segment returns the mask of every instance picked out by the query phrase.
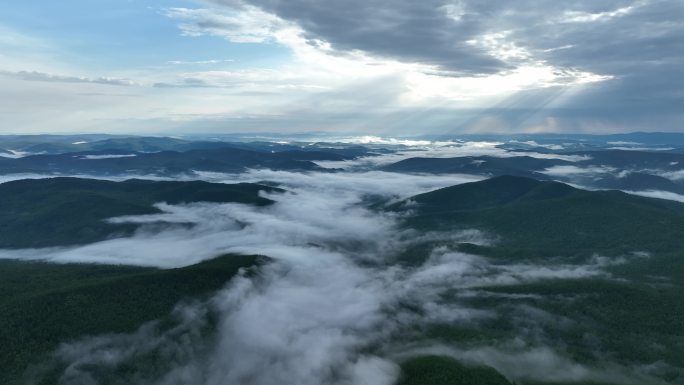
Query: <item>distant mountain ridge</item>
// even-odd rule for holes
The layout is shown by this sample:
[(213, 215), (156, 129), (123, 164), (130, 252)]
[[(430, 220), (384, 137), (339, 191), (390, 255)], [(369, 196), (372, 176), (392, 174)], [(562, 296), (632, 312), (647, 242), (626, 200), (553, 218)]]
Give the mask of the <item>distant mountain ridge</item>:
[(574, 162), (557, 159), (545, 159), (528, 156), (502, 157), (486, 156), (465, 156), (461, 157), (437, 158), (413, 157), (383, 167), (383, 171), (400, 172), (446, 174), (456, 173), (497, 176), (502, 175), (510, 175), (544, 177), (544, 175), (538, 172), (547, 168), (560, 165), (570, 165)]
[(615, 189), (639, 191), (644, 190), (658, 190), (684, 194), (684, 182), (670, 180), (662, 176), (668, 173), (684, 172), (684, 154), (652, 151), (602, 150), (574, 152), (565, 152), (561, 155), (577, 157), (575, 161), (553, 158), (543, 158), (528, 156), (499, 157), (495, 156), (468, 156), (444, 158), (431, 158), (417, 157), (405, 159), (383, 167), (384, 171), (408, 173), (446, 174), (475, 174), (489, 177), (507, 175), (523, 176), (541, 180), (558, 180), (597, 189)]
[(196, 171), (204, 171), (234, 173), (242, 172), (249, 168), (266, 168), (276, 170), (323, 170), (313, 160), (345, 160), (345, 156), (330, 152), (291, 150), (276, 152), (263, 152), (227, 147), (180, 152), (176, 151), (165, 151), (150, 153), (130, 152), (122, 150), (114, 150), (98, 152), (81, 152), (51, 155), (33, 155), (15, 159), (7, 158), (0, 158), (0, 174), (27, 173), (72, 175), (77, 174), (100, 175), (166, 175), (187, 174)]

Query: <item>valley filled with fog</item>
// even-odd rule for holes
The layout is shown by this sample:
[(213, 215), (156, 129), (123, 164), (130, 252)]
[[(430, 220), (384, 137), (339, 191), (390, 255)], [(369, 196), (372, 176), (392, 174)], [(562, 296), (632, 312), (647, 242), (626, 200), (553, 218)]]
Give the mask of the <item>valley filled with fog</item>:
[[(122, 266), (182, 273), (220, 257), (234, 260), (257, 254), (259, 262), (237, 269), (235, 275), (201, 295), (179, 295), (162, 315), (130, 327), (98, 333), (87, 332), (34, 351), (24, 346), (28, 358), (17, 364), (17, 378), (26, 383), (93, 384), (275, 384), (412, 384), (439, 359), (468, 368), (487, 368), (491, 377), (520, 384), (654, 384), (682, 382), (682, 332), (662, 327), (670, 315), (653, 313), (662, 309), (676, 312), (681, 287), (678, 276), (684, 213), (679, 192), (684, 153), (673, 149), (615, 150), (608, 144), (559, 141), (405, 141), (376, 138), (358, 138), (338, 141), (213, 143), (208, 150), (123, 149), (127, 156), (113, 156), (122, 149), (28, 155), (6, 159), (23, 161), (21, 167), (0, 162), (3, 172), (0, 194), (20, 183), (35, 183), (35, 199), (59, 206), (75, 198), (73, 210), (87, 210), (105, 204), (121, 208), (121, 216), (102, 212), (103, 233), (74, 238), (74, 234), (51, 233), (72, 215), (68, 209), (32, 214), (45, 219), (40, 226), (28, 221), (36, 236), (51, 234), (51, 244), (15, 243), (19, 239), (4, 239), (0, 259), (51, 269), (73, 266)], [(210, 182), (159, 195), (157, 183)], [(174, 161), (190, 153), (202, 159), (232, 159), (229, 163)], [(162, 166), (130, 162), (161, 154), (169, 160)], [(125, 192), (135, 188), (152, 196), (134, 205)], [(628, 317), (643, 317), (639, 328), (623, 318), (634, 305), (643, 308)], [(653, 176), (630, 186), (617, 184), (633, 174)], [(111, 185), (98, 186), (106, 181), (131, 184), (114, 197)], [(248, 157), (267, 164), (236, 164), (233, 153)], [(141, 292), (166, 290), (164, 286), (147, 286), (140, 274)], [(212, 190), (218, 184), (239, 192), (235, 197)], [(41, 172), (41, 157), (50, 157), (51, 173)], [(109, 305), (118, 312), (139, 312), (114, 302)], [(58, 298), (70, 298), (72, 289), (65, 286)], [(648, 219), (658, 214), (664, 223), (653, 225)], [(127, 285), (107, 282), (123, 292)], [(96, 167), (80, 165), (84, 162), (103, 162)], [(586, 234), (601, 229), (598, 240)], [(642, 242), (652, 231), (660, 234)], [(632, 195), (606, 190), (623, 189)], [(277, 166), (267, 166), (277, 156)]]

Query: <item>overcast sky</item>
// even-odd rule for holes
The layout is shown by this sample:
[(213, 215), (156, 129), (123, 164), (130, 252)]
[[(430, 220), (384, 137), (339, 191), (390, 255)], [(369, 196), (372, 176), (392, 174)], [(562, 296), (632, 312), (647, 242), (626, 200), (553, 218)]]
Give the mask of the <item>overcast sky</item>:
[(413, 135), (437, 133), (560, 132), (602, 133), (636, 131), (684, 131), (684, 0), (515, 0), (134, 0), (42, 0), (24, 1), (0, 0), (0, 133), (34, 132), (195, 133), (224, 132), (292, 132), (325, 131), (387, 135)]

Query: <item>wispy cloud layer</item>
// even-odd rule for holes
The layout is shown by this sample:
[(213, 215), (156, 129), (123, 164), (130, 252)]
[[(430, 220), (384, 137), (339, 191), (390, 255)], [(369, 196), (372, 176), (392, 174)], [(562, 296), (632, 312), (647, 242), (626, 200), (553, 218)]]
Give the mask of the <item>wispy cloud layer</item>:
[(19, 79), (31, 81), (52, 82), (75, 83), (88, 83), (121, 86), (132, 86), (137, 84), (129, 79), (118, 78), (102, 77), (94, 78), (71, 76), (60, 75), (45, 73), (34, 71), (19, 71), (15, 72), (7, 71), (0, 71), (0, 75), (5, 76), (14, 77)]

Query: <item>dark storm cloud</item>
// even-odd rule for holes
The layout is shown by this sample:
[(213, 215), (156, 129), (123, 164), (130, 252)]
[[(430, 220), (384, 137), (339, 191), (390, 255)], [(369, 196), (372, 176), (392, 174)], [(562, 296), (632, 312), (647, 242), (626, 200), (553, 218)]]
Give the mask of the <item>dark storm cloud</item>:
[(628, 1), (608, 0), (583, 0), (560, 3), (548, 0), (525, 0), (513, 2), (466, 0), (462, 1), (432, 0), (417, 2), (401, 0), (354, 0), (319, 2), (308, 0), (213, 0), (213, 2), (235, 6), (248, 3), (301, 26), (314, 45), (316, 41), (326, 41), (339, 51), (360, 50), (379, 56), (439, 65), (446, 69), (476, 73), (488, 73), (509, 68), (515, 63), (504, 63), (468, 42), (487, 34), (508, 31), (510, 41), (530, 50), (536, 58), (548, 60), (558, 66), (571, 67), (611, 74), (622, 74), (637, 64), (665, 64), (673, 59), (679, 63), (684, 55), (684, 24), (679, 22), (684, 14), (684, 5), (677, 0)]
[[(562, 106), (545, 106), (554, 89), (521, 95), (533, 105), (544, 105), (542, 120), (548, 117), (570, 121), (578, 117), (614, 127), (621, 126), (649, 130), (672, 130), (680, 127), (684, 102), (684, 21), (684, 4), (679, 0), (578, 0), (559, 3), (554, 0), (524, 0), (513, 2), (486, 0), (449, 1), (445, 0), (410, 1), (398, 0), (364, 0), (319, 2), (308, 0), (212, 0), (212, 2), (232, 6), (255, 6), (300, 26), (313, 45), (326, 42), (338, 53), (359, 50), (378, 57), (435, 65), (450, 76), (481, 75), (507, 71), (525, 64), (544, 62), (561, 70), (570, 69), (611, 77), (613, 79), (584, 87), (580, 93), (564, 99)], [(499, 34), (503, 44), (498, 46), (480, 44), (494, 34)], [(500, 56), (513, 46), (525, 50), (524, 56)], [(572, 129), (580, 129), (584, 123), (574, 120)]]
[[(682, 76), (684, 65), (684, 25), (681, 21), (684, 17), (684, 2), (673, 0), (641, 2), (612, 2), (611, 11), (598, 9), (586, 14), (564, 12), (552, 22), (532, 24), (530, 28), (520, 28), (511, 36), (517, 43), (529, 47), (541, 58), (557, 66), (572, 67), (595, 73), (615, 76), (613, 80), (591, 87), (566, 106), (582, 109), (584, 116), (598, 116), (613, 120), (623, 117), (630, 119), (656, 115), (662, 117), (667, 115), (681, 117), (681, 108), (684, 104), (684, 80)], [(610, 16), (622, 9), (624, 13)], [(588, 20), (591, 16), (599, 18), (593, 21)]]
[[(639, 2), (616, 4), (612, 12), (577, 14), (565, 11), (551, 23), (539, 23), (517, 31), (514, 38), (521, 43), (546, 52), (539, 52), (540, 57), (560, 66), (575, 67), (601, 73), (607, 73), (618, 76), (629, 75), (645, 70), (670, 67), (676, 64), (681, 64), (684, 58), (684, 26), (681, 22), (684, 12), (684, 3), (676, 0), (664, 0), (660, 1)], [(592, 22), (591, 17), (597, 18)]]
[[(474, 47), (466, 42), (482, 32), (483, 25), (476, 15), (459, 15), (458, 10), (447, 5), (442, 0), (406, 1), (377, 0), (373, 1), (359, 0), (321, 2), (306, 0), (285, 1), (277, 0), (253, 0), (248, 3), (287, 20), (294, 22), (303, 28), (312, 46), (323, 41), (331, 44), (332, 48), (340, 52), (360, 50), (378, 57), (396, 59), (401, 61), (430, 64), (461, 74), (486, 74), (508, 69), (509, 65), (488, 54), (485, 50)], [(216, 0), (215, 3), (235, 5), (242, 2), (230, 0)], [(461, 17), (456, 22), (453, 17)]]

